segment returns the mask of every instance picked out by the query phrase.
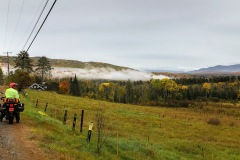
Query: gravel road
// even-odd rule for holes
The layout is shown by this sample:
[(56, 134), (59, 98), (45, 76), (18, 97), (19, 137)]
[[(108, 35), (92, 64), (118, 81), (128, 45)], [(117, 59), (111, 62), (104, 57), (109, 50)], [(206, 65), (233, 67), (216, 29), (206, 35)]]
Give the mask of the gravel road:
[(7, 123), (9, 122), (4, 119), (3, 118), (3, 122), (0, 122), (0, 160), (44, 160), (48, 159), (48, 158), (44, 156), (42, 151), (38, 148), (36, 144), (27, 137), (31, 136), (29, 135), (30, 131), (28, 127), (24, 126), (24, 122), (16, 123), (15, 120), (13, 124), (9, 124)]

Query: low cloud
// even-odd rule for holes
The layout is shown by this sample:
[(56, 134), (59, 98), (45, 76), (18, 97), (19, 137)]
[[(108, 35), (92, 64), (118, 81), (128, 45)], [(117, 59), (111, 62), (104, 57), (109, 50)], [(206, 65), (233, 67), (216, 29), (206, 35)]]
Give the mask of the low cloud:
[[(57, 67), (53, 67), (55, 68), (51, 70), (51, 76), (54, 78), (58, 78), (73, 77), (76, 75), (78, 79), (86, 79), (84, 80), (91, 79), (95, 80), (98, 79), (118, 80), (124, 80), (139, 81), (137, 80), (147, 81), (151, 79), (158, 79), (169, 78), (169, 77), (162, 75), (155, 75), (151, 73), (143, 71), (140, 71), (128, 69), (119, 71), (116, 70), (111, 68), (93, 68), (89, 69), (75, 68)], [(1, 66), (4, 74), (7, 75), (7, 65), (6, 63), (2, 63)], [(14, 71), (15, 70), (13, 66), (10, 66), (10, 71)]]
[(130, 70), (131, 69), (118, 71), (117, 70), (110, 68), (98, 68), (90, 69), (72, 68), (58, 67), (54, 67), (54, 68), (51, 72), (53, 77), (59, 78), (68, 77), (74, 77), (76, 73), (77, 78), (82, 79), (100, 79), (119, 80), (127, 80), (136, 81), (138, 80), (147, 81), (151, 79), (158, 79), (169, 78), (169, 77), (162, 75), (154, 75), (150, 73), (142, 71)]

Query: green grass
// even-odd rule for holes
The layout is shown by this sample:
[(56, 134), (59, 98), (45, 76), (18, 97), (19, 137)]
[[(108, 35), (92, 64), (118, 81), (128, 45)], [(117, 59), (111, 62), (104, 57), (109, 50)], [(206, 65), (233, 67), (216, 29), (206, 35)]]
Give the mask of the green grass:
[[(182, 160), (199, 159), (236, 160), (240, 159), (240, 133), (239, 106), (237, 105), (228, 108), (224, 105), (213, 103), (206, 104), (202, 109), (194, 108), (189, 109), (183, 108), (175, 108), (153, 107), (141, 106), (106, 102), (77, 97), (61, 95), (51, 92), (27, 90), (29, 96), (21, 98), (25, 105), (25, 110), (22, 114), (22, 120), (33, 129), (28, 139), (37, 141), (39, 145), (48, 153), (48, 152), (57, 159), (90, 159), (108, 160), (117, 159), (140, 160), (165, 159), (169, 160), (184, 159)], [(96, 153), (97, 144), (96, 113), (100, 109), (104, 110), (105, 123), (106, 127), (105, 134), (107, 138), (103, 146), (100, 154)], [(90, 122), (94, 123), (91, 142), (86, 142), (88, 127)], [(80, 115), (82, 110), (85, 110), (84, 118), (83, 133), (79, 132)], [(77, 114), (76, 130), (72, 131), (73, 114)], [(221, 124), (215, 125), (207, 123), (212, 118), (218, 119)], [(68, 110), (67, 124), (63, 125), (64, 110)], [(48, 102), (47, 112), (43, 113), (47, 102)], [(37, 109), (35, 105), (37, 98), (39, 103)]]

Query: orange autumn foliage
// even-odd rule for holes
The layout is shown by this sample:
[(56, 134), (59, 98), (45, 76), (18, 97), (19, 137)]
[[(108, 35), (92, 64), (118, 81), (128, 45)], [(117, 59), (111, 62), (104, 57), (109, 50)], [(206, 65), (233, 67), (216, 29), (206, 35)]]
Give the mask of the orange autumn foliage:
[(59, 84), (59, 93), (64, 94), (69, 94), (69, 91), (70, 89), (68, 81), (64, 80), (63, 82), (62, 80)]

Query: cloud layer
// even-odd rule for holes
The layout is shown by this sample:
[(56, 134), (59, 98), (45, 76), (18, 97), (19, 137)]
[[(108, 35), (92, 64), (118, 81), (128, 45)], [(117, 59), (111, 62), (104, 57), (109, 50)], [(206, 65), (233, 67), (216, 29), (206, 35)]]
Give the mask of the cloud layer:
[[(239, 8), (240, 4), (239, 0), (147, 0), (67, 0), (63, 1), (58, 1), (52, 11), (29, 51), (30, 57), (39, 56), (46, 56), (53, 59), (57, 58), (62, 59), (77, 60), (87, 62), (91, 61), (108, 63), (138, 69), (182, 70), (187, 71), (218, 65), (227, 65), (240, 63), (238, 58), (240, 49), (239, 40), (240, 42), (240, 12)], [(16, 55), (21, 50), (31, 31), (37, 18), (43, 6), (43, 1), (25, 1), (19, 23), (17, 23), (23, 0), (13, 1), (1, 0), (0, 3), (0, 53), (7, 52), (12, 52), (12, 56)], [(9, 9), (8, 15), (8, 2), (10, 2)], [(46, 10), (50, 8), (50, 2)]]
[[(126, 69), (128, 70), (116, 71), (115, 69), (109, 68), (96, 68), (86, 69), (76, 68), (58, 67), (54, 67), (54, 68), (51, 72), (51, 77), (54, 78), (58, 78), (73, 77), (76, 75), (78, 79), (94, 79), (94, 80), (98, 79), (117, 80), (124, 80), (139, 81), (137, 80), (147, 81), (151, 79), (158, 79), (169, 78), (169, 77), (162, 75), (153, 75), (152, 73), (141, 71)], [(4, 74), (7, 74), (7, 65), (6, 63), (2, 63), (1, 66)], [(12, 71), (14, 70), (13, 66), (10, 66), (10, 70)]]
[(169, 78), (163, 75), (153, 75), (153, 74), (141, 71), (131, 70), (130, 69), (128, 70), (117, 71), (113, 69), (109, 68), (102, 68), (86, 69), (72, 68), (58, 67), (54, 67), (54, 70), (52, 70), (52, 76), (58, 78), (69, 77), (73, 77), (76, 75), (80, 79), (99, 79), (118, 80), (124, 80), (139, 81), (137, 80), (147, 81), (153, 78), (154, 79), (156, 79)]

